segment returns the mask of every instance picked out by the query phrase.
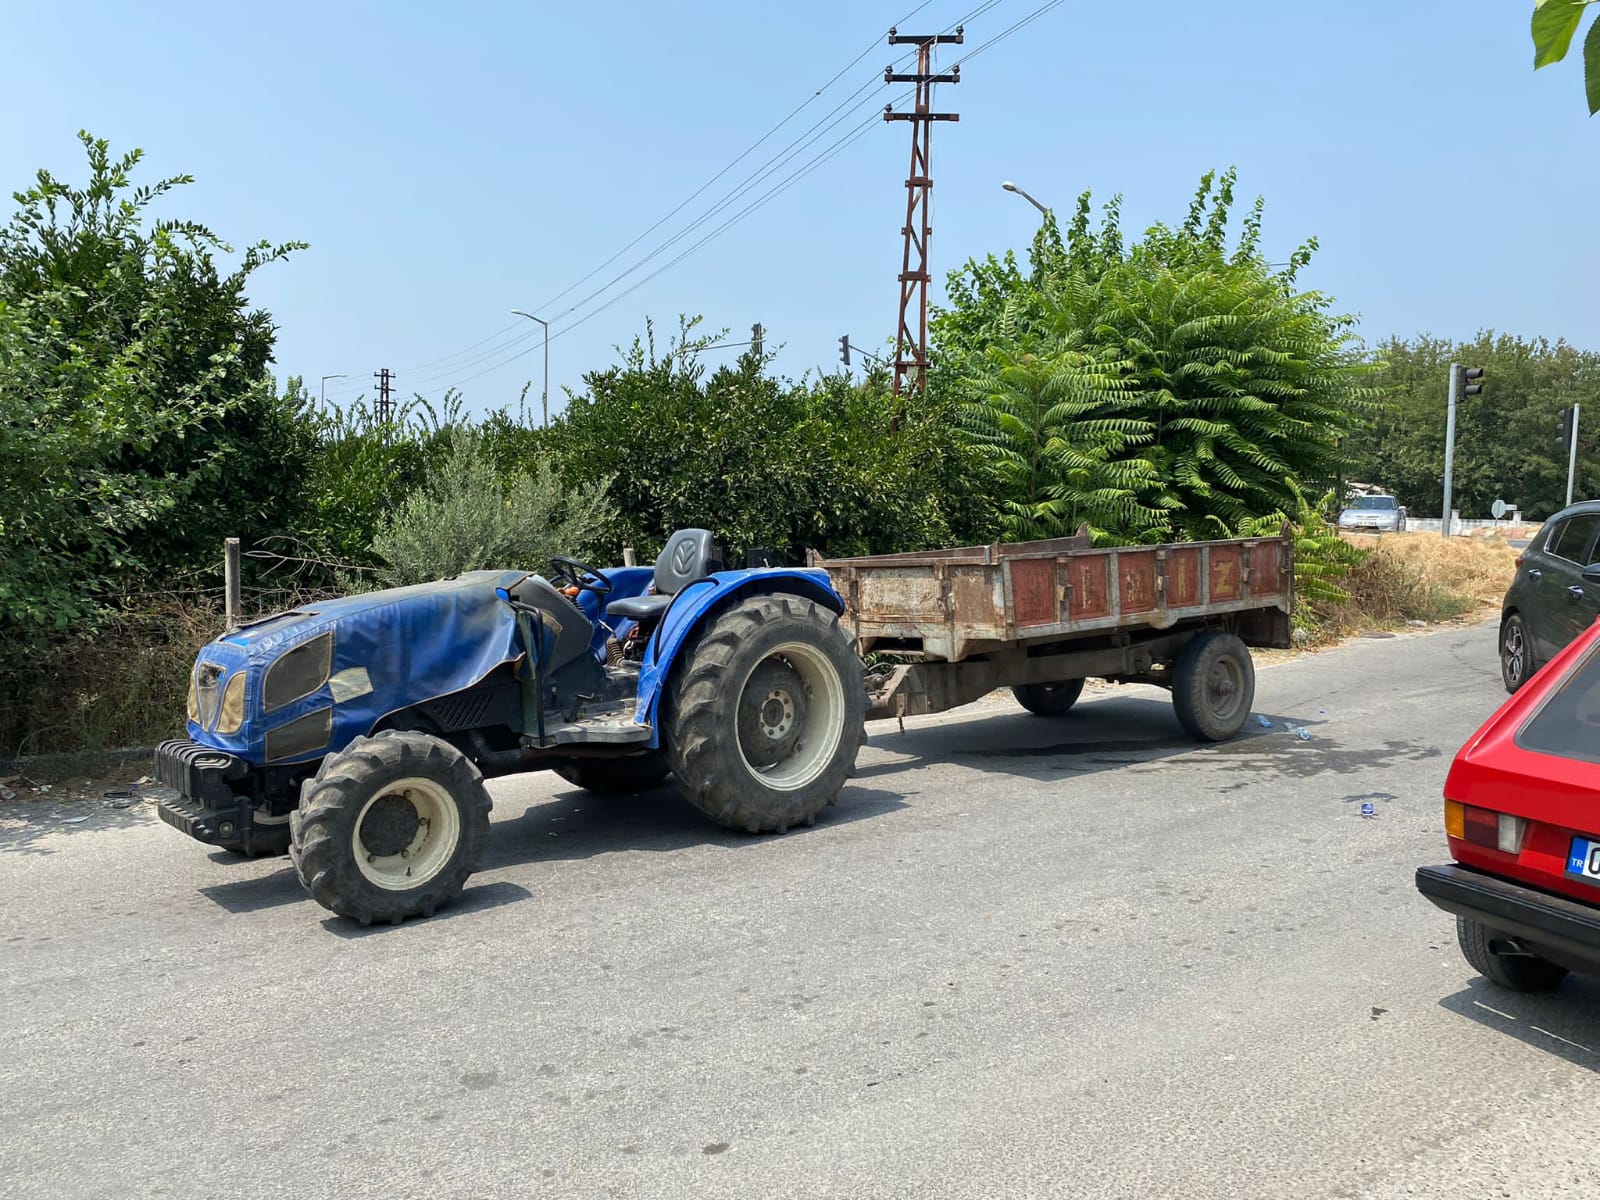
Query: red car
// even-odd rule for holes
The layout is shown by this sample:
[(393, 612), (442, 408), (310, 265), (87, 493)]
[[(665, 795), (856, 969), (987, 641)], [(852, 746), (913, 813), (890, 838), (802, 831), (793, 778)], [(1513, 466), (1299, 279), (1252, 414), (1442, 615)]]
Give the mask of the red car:
[(1492, 982), (1521, 992), (1553, 989), (1569, 971), (1600, 975), (1600, 624), (1595, 624), (1564, 649), (1507, 701), (1459, 751), (1445, 783), (1445, 821), (1452, 864), (1417, 869), (1416, 888), (1437, 906), (1456, 915), (1459, 945), (1470, 964)]

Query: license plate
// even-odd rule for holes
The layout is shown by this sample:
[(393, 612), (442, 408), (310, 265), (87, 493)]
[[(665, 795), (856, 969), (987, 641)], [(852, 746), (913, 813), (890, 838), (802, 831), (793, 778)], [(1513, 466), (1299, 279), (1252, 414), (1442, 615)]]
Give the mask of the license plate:
[(1600, 841), (1594, 841), (1576, 836), (1572, 841), (1565, 873), (1593, 884), (1600, 885)]

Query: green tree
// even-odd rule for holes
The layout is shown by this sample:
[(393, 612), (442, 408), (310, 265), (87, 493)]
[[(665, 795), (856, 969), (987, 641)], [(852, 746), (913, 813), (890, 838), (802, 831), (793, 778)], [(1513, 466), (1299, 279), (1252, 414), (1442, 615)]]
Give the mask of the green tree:
[[(1535, 50), (1535, 70), (1565, 58), (1572, 41), (1590, 5), (1597, 0), (1535, 0), (1535, 7), (1531, 17), (1531, 34)], [(1590, 115), (1600, 112), (1600, 18), (1590, 25), (1583, 47), (1586, 98)]]
[(733, 561), (759, 546), (797, 558), (809, 547), (841, 555), (939, 546), (993, 529), (982, 467), (953, 431), (953, 411), (929, 408), (890, 434), (894, 407), (881, 376), (857, 386), (840, 375), (796, 383), (767, 376), (764, 358), (751, 354), (707, 372), (700, 354), (721, 335), (698, 334), (698, 319), (685, 321), (665, 352), (658, 352), (652, 328), (624, 351), (620, 364), (586, 375), (584, 393), (570, 396), (566, 411), (549, 429), (547, 445), (569, 482), (615, 477), (603, 542), (610, 556), (631, 545), (644, 557), (660, 547), (675, 527), (708, 527), (717, 532)]
[(25, 634), (69, 626), (92, 614), (106, 595), (131, 578), (164, 579), (215, 553), (225, 533), (248, 538), (278, 528), (297, 500), (297, 475), (311, 443), (294, 404), (277, 394), (267, 370), (275, 336), (270, 316), (248, 306), (246, 283), (256, 270), (289, 254), (298, 244), (250, 246), (231, 271), (215, 261), (232, 249), (202, 225), (187, 220), (149, 220), (146, 210), (192, 179), (180, 175), (138, 187), (132, 181), (142, 152), (113, 157), (106, 141), (79, 134), (88, 156), (89, 182), (77, 188), (41, 170), (0, 235), (0, 479), (0, 625)]
[(1206, 174), (1181, 226), (1156, 225), (1129, 246), (1124, 241), (1117, 199), (1108, 204), (1099, 230), (1090, 229), (1090, 197), (1083, 194), (1065, 240), (1048, 218), (1035, 239), (1027, 272), (1012, 255), (971, 262), (950, 277), (948, 307), (935, 316), (936, 390), (961, 399), (968, 429), (1006, 481), (1007, 531), (1015, 537), (1054, 535), (1085, 520), (1102, 540), (1139, 541), (1214, 536), (1262, 514), (1295, 510), (1302, 487), (1331, 483), (1341, 463), (1341, 441), (1360, 426), (1377, 402), (1348, 317), (1334, 314), (1327, 296), (1295, 288), (1295, 277), (1316, 250), (1314, 240), (1299, 248), (1282, 271), (1266, 264), (1258, 249), (1263, 204), (1258, 198), (1232, 248), (1228, 243), (1235, 177)]
[(1484, 393), (1458, 402), (1454, 474), (1455, 504), (1464, 517), (1486, 517), (1495, 498), (1518, 504), (1529, 516), (1544, 517), (1564, 505), (1568, 460), (1558, 441), (1559, 410), (1576, 402), (1582, 406), (1577, 494), (1580, 499), (1600, 489), (1600, 440), (1593, 435), (1591, 417), (1600, 415), (1600, 354), (1578, 350), (1564, 342), (1484, 332), (1466, 344), (1423, 335), (1413, 340), (1391, 339), (1377, 349), (1383, 367), (1378, 379), (1390, 401), (1367, 430), (1356, 433), (1348, 444), (1351, 478), (1385, 487), (1418, 513), (1437, 514), (1442, 510), (1442, 477), (1450, 362), (1485, 368)]

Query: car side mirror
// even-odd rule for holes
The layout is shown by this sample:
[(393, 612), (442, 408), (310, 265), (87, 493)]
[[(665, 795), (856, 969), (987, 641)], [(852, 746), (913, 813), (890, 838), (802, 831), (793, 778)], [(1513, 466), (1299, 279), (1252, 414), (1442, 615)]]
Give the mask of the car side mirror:
[(1600, 584), (1600, 561), (1585, 567), (1582, 573), (1582, 577), (1585, 582)]

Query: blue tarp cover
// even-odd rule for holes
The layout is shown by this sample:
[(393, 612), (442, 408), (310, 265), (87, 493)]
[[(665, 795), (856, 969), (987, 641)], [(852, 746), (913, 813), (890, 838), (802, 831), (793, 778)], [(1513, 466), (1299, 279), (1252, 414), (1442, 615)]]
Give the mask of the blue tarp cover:
[[(502, 664), (521, 656), (513, 611), (495, 595), (498, 587), (512, 588), (528, 575), (526, 571), (477, 571), (443, 581), (352, 596), (314, 604), (246, 626), (203, 647), (196, 669), (210, 663), (222, 669), (215, 694), (220, 697), (236, 671), (246, 670), (244, 724), (238, 734), (223, 735), (190, 720), (188, 736), (259, 764), (266, 760), (266, 735), (296, 720), (332, 709), (329, 739), (279, 762), (308, 761), (322, 756), (326, 745), (341, 747), (392, 711), (471, 686)], [(263, 712), (262, 688), (269, 667), (289, 651), (331, 631), (333, 640), (331, 678), (315, 691), (268, 713)]]

